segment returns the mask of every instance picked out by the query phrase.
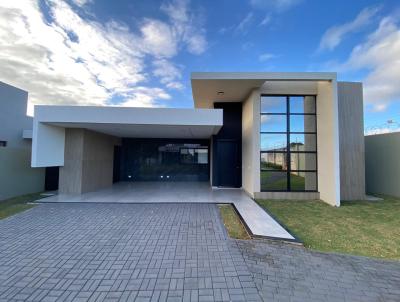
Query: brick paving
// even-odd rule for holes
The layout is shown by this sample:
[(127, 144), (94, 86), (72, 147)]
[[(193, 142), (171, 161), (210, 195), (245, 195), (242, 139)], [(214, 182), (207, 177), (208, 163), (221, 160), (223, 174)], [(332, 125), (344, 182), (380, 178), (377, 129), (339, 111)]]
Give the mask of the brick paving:
[(237, 241), (228, 238), (220, 218), (217, 206), (212, 204), (43, 204), (24, 212), (0, 221), (0, 301), (263, 301), (400, 301), (400, 264), (357, 257), (311, 252), (303, 248), (257, 240)]
[(43, 204), (28, 211), (0, 221), (0, 301), (7, 301), (158, 301), (261, 301), (254, 282), (235, 241), (228, 239), (216, 206), (210, 204)]
[(260, 294), (265, 301), (345, 301), (353, 302), (384, 301), (400, 301), (400, 262), (379, 260), (370, 258), (311, 251), (302, 247), (293, 245), (261, 240), (253, 240), (249, 241), (237, 241), (256, 284)]

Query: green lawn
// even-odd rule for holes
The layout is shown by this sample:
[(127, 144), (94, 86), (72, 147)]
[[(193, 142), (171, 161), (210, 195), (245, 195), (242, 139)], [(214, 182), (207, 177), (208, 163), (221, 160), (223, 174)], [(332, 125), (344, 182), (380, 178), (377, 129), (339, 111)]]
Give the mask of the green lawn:
[(319, 201), (261, 200), (256, 201), (263, 207), (272, 214), (289, 229), (291, 233), (298, 237), (306, 247), (318, 250), (392, 259), (400, 259), (400, 199), (387, 197), (382, 201), (342, 201), (341, 207), (336, 208)]
[(15, 214), (22, 211), (32, 208), (32, 207), (36, 205), (31, 204), (27, 204), (41, 198), (43, 198), (40, 193), (35, 193), (31, 194), (23, 195), (16, 197), (0, 201), (0, 219), (2, 219)]
[(228, 204), (220, 204), (219, 207), (222, 219), (229, 235), (231, 238), (240, 239), (250, 239), (250, 237), (234, 209), (232, 205)]
[[(283, 175), (278, 178), (276, 172), (283, 172), (281, 171), (261, 171), (261, 185), (263, 190), (287, 190), (287, 176), (285, 170), (284, 173), (278, 173)], [(290, 175), (291, 180), (291, 184), (292, 190), (304, 190), (305, 186), (305, 178), (301, 176), (294, 174)]]

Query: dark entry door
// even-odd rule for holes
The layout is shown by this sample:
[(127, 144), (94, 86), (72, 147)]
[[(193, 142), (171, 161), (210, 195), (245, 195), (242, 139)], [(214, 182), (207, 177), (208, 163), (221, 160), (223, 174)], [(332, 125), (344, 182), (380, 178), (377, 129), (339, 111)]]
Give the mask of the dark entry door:
[(240, 177), (241, 169), (238, 156), (238, 140), (217, 140), (217, 155), (218, 177), (218, 186), (227, 187), (239, 187), (239, 181)]

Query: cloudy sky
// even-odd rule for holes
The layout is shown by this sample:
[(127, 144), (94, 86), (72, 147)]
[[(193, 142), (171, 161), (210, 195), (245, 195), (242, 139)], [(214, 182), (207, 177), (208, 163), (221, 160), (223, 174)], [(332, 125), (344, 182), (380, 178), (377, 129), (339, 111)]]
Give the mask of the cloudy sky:
[(189, 77), (192, 71), (337, 71), (339, 80), (360, 81), (364, 82), (365, 112), (365, 125), (367, 130), (376, 125), (383, 125), (388, 119), (400, 123), (400, 4), (397, 0), (377, 1), (362, 0), (356, 1), (341, 0), (333, 1), (305, 0), (210, 0), (120, 1), (98, 0), (47, 0), (31, 1), (1, 0), (0, 5), (0, 80), (28, 91), (30, 102), (34, 104), (62, 104), (182, 107), (193, 107)]

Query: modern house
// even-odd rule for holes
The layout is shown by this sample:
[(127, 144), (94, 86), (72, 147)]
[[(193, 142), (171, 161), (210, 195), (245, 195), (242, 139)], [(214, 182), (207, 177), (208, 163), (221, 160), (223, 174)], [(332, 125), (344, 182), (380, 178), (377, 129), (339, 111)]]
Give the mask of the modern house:
[(400, 132), (369, 135), (365, 136), (366, 181), (366, 192), (374, 194), (381, 194), (393, 196), (400, 198), (400, 188), (399, 184), (400, 174)]
[(195, 109), (97, 107), (89, 106), (36, 106), (33, 127), (32, 167), (59, 167), (59, 193), (82, 193), (106, 188), (119, 181), (207, 181), (213, 187), (230, 187), (241, 188), (253, 198), (302, 199), (320, 199), (332, 205), (339, 206), (342, 199), (363, 199), (365, 195), (364, 164), (363, 107), (362, 84), (336, 81), (336, 73), (193, 73), (191, 77), (192, 90)]
[(31, 168), (31, 148), (32, 128), (33, 118), (26, 115), (28, 93), (25, 91), (7, 84), (0, 82), (0, 200), (10, 198), (19, 195), (42, 191), (44, 190), (45, 180), (45, 169), (37, 169)]

